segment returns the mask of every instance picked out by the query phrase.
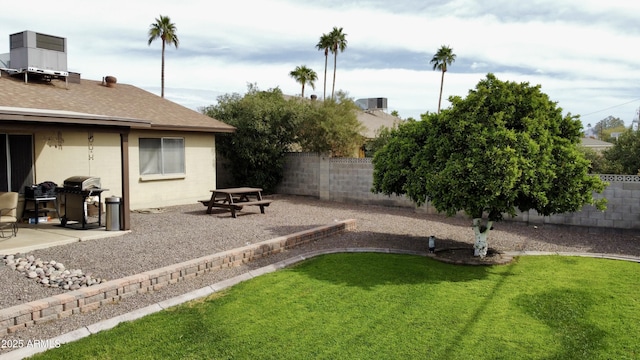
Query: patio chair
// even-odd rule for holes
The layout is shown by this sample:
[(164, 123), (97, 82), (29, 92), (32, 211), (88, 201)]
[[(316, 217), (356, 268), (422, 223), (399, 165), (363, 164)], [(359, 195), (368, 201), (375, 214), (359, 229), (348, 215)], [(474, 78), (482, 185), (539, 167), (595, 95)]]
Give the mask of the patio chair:
[[(17, 215), (17, 208), (19, 196), (18, 192), (0, 192), (0, 238), (7, 239), (16, 236), (18, 231), (17, 222), (18, 222)], [(5, 234), (6, 229), (10, 229), (10, 234)]]

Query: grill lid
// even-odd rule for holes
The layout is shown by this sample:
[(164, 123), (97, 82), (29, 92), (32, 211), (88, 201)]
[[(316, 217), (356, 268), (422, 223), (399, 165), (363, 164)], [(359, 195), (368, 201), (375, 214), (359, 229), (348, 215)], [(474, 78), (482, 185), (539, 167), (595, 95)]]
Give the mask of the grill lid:
[(74, 176), (66, 179), (63, 184), (64, 188), (68, 189), (79, 190), (100, 189), (101, 185), (100, 178), (96, 177), (86, 176)]

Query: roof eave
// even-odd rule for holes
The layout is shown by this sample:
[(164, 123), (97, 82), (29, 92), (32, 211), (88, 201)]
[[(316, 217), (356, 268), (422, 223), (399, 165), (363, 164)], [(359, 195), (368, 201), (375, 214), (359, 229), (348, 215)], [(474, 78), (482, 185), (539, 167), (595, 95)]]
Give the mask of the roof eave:
[(199, 132), (220, 133), (231, 133), (235, 132), (236, 128), (231, 126), (225, 127), (217, 127), (195, 126), (185, 126), (163, 125), (151, 125), (150, 128), (154, 130), (171, 131)]
[(150, 128), (150, 123), (142, 123), (138, 122), (133, 126), (130, 121), (122, 121), (115, 119), (111, 119), (107, 118), (98, 120), (99, 119), (87, 119), (71, 117), (56, 117), (46, 116), (24, 115), (10, 115), (0, 114), (0, 121), (28, 122), (32, 122), (52, 124), (67, 124), (82, 125), (103, 126), (135, 127), (138, 128)]

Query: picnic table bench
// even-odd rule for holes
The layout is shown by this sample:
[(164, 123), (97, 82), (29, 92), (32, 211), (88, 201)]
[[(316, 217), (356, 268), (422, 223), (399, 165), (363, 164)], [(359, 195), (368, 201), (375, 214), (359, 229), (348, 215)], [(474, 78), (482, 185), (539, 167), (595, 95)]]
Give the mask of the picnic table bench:
[(259, 206), (262, 214), (264, 214), (264, 208), (270, 205), (272, 201), (263, 199), (261, 194), (262, 190), (261, 188), (239, 187), (241, 188), (232, 188), (211, 190), (212, 194), (210, 199), (204, 200), (199, 200), (207, 209), (206, 213), (211, 214), (213, 208), (224, 208), (230, 210), (233, 218), (237, 217), (236, 212), (240, 210), (245, 206)]

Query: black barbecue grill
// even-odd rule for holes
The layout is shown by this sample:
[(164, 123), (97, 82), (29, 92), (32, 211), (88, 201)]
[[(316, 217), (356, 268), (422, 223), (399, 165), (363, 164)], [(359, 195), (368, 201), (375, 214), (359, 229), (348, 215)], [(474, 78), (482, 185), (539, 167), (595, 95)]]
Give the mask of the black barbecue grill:
[(101, 196), (102, 192), (109, 190), (101, 188), (100, 178), (87, 176), (73, 176), (65, 180), (62, 187), (57, 187), (57, 192), (62, 198), (64, 204), (64, 214), (61, 218), (61, 225), (66, 226), (69, 221), (74, 221), (82, 225), (82, 229), (86, 229), (88, 224), (87, 207), (87, 198), (97, 196), (98, 198), (98, 219), (97, 223), (98, 227), (102, 226), (101, 221), (102, 215)]

